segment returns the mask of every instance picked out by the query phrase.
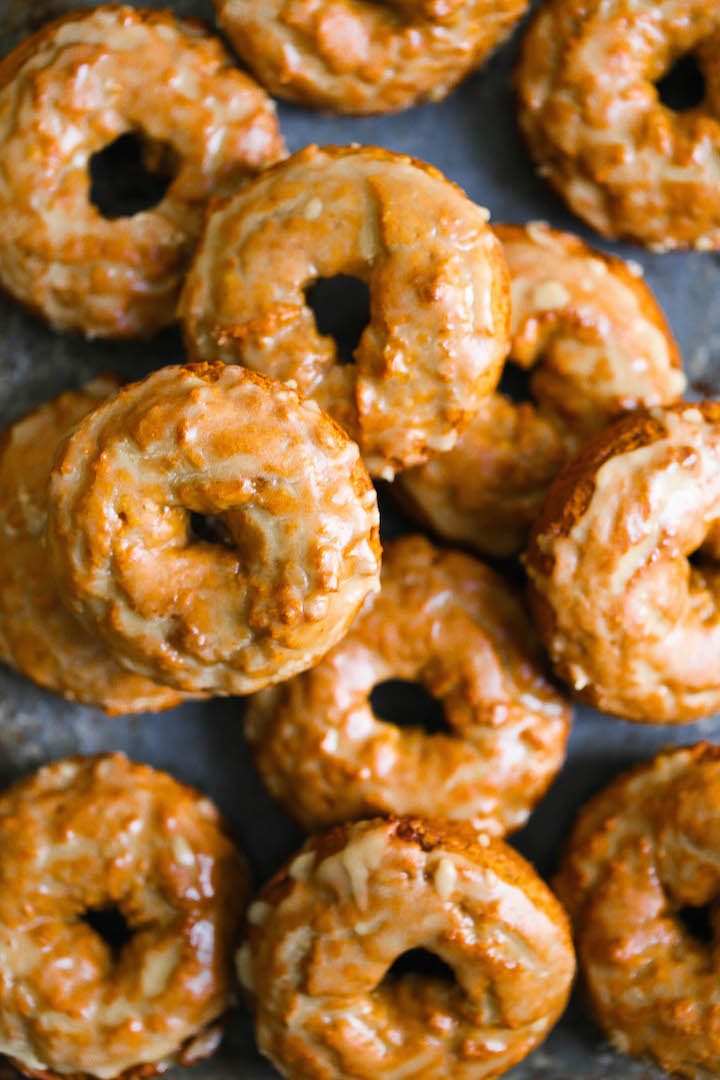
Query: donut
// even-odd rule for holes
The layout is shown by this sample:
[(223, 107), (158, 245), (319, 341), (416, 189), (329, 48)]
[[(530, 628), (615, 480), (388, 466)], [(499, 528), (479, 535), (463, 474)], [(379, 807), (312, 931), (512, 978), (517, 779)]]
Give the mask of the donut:
[[(705, 251), (720, 248), (720, 74), (720, 9), (708, 0), (671, 0), (665, 4), (629, 0), (548, 0), (539, 6), (523, 40), (516, 76), (519, 126), (539, 172), (580, 218), (607, 238), (631, 240), (659, 252), (687, 248)], [(705, 100), (687, 112), (677, 112), (662, 103), (656, 85), (682, 55), (693, 53), (705, 78)]]
[[(544, 674), (544, 663), (531, 624), (515, 593), (501, 577), (467, 554), (440, 550), (420, 536), (399, 538), (385, 546), (380, 593), (370, 599), (344, 639), (310, 671), (252, 697), (246, 718), (246, 732), (260, 772), (271, 793), (308, 831), (375, 814), (432, 814), (463, 820), (493, 836), (521, 827), (563, 763), (572, 710)], [(417, 681), (442, 704), (448, 733), (428, 734), (420, 727), (405, 728), (381, 720), (373, 711), (370, 694), (377, 685), (394, 678)]]
[[(259, 1048), (288, 1080), (377, 1080), (405, 1075), (434, 1080), (492, 1080), (527, 1055), (541, 1040), (565, 1007), (574, 969), (574, 957), (565, 914), (549, 890), (521, 857), (501, 842), (476, 833), (464, 823), (408, 818), (350, 823), (307, 841), (300, 853), (270, 880), (248, 911), (248, 936), (238, 955), (239, 977), (251, 997)], [(454, 981), (413, 974), (384, 977), (397, 957), (421, 946), (451, 967)]]
[(0, 659), (40, 685), (73, 701), (99, 708), (111, 715), (161, 711), (181, 703), (185, 699), (178, 691), (155, 683), (120, 666), (105, 645), (96, 636), (88, 633), (63, 605), (48, 564), (45, 540), (47, 513), (47, 487), (55, 451), (62, 437), (83, 417), (118, 389), (118, 381), (105, 375), (93, 380), (80, 390), (67, 392), (18, 421), (0, 437), (0, 654)]
[[(285, 152), (272, 102), (250, 77), (236, 69), (222, 44), (199, 23), (175, 18), (172, 14), (113, 4), (61, 17), (26, 40), (0, 62), (0, 239), (0, 286), (57, 330), (80, 332), (89, 337), (126, 338), (149, 335), (174, 320), (180, 286), (203, 225), (205, 207), (210, 195), (234, 191), (239, 183)], [(140, 138), (147, 167), (174, 177), (158, 206), (129, 217), (106, 218), (91, 200), (90, 162), (93, 156), (129, 132)]]
[(243, 60), (273, 94), (299, 103), (351, 114), (387, 113), (425, 101), (440, 101), (505, 39), (528, 6), (529, 0), (389, 0), (382, 5), (369, 0), (221, 0), (214, 0), (219, 23)]
[(478, 413), (452, 450), (400, 475), (393, 490), (410, 513), (444, 539), (501, 558), (521, 552), (551, 483), (562, 466), (583, 443), (621, 410), (668, 404), (680, 398), (685, 388), (679, 351), (658, 305), (634, 266), (589, 247), (577, 237), (535, 221), (527, 225), (495, 225), (510, 270), (512, 298), (512, 339), (510, 360), (532, 373), (529, 385), (535, 401), (515, 403), (499, 392), (482, 400)]
[(717, 592), (720, 534), (715, 524), (720, 516), (720, 402), (705, 402), (641, 411), (612, 425), (588, 444), (558, 476), (532, 532), (526, 557), (532, 607), (538, 628), (558, 672), (582, 700), (611, 713), (647, 723), (685, 723), (720, 710), (720, 615)]
[[(311, 399), (272, 379), (240, 367), (219, 364), (167, 367), (123, 389), (88, 415), (60, 446), (49, 484), (48, 550), (62, 600), (132, 670), (184, 691), (244, 694), (286, 678), (309, 666), (336, 643), (369, 593), (379, 587), (378, 501), (355, 445)], [(194, 531), (192, 514), (220, 518), (218, 540), (204, 539)]]
[(717, 931), (716, 903), (720, 890), (718, 827), (720, 820), (720, 747), (702, 742), (695, 746), (669, 750), (621, 776), (581, 810), (554, 885), (572, 920), (587, 999), (597, 1021), (617, 1049), (633, 1055), (652, 1058), (671, 1074), (698, 1080), (720, 1072), (720, 1037), (715, 999), (718, 976), (717, 944), (699, 939), (682, 920), (683, 909), (710, 905), (713, 934)]
[[(232, 999), (232, 957), (249, 893), (249, 873), (213, 803), (163, 772), (130, 761), (117, 753), (60, 760), (15, 783), (0, 798), (0, 1049), (22, 1073), (45, 1080), (152, 1076), (177, 1063), (190, 1063), (214, 1052)], [(105, 940), (94, 918), (111, 911), (127, 930), (123, 943)]]
[[(495, 387), (509, 343), (509, 282), (500, 246), (485, 223), (488, 216), (434, 168), (401, 155), (371, 147), (309, 147), (259, 177), (211, 214), (182, 295), (179, 310), (188, 351), (194, 359), (242, 364), (292, 383), (311, 396), (358, 442), (370, 473), (388, 478), (438, 451), (450, 449), (486, 394)], [(334, 338), (320, 334), (304, 292), (318, 280), (342, 274), (362, 279), (369, 285), (371, 316), (350, 364), (341, 364)]]

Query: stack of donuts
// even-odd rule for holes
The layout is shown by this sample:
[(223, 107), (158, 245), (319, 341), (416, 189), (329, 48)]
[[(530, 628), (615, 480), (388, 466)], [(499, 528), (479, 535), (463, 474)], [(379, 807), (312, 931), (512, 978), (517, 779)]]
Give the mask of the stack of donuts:
[[(287, 157), (270, 92), (301, 104), (360, 115), (440, 100), (511, 32), (527, 0), (216, 0), (218, 22), (257, 83), (205, 25), (172, 14), (112, 4), (60, 17), (0, 60), (0, 286), (58, 333), (135, 340), (179, 320), (186, 355), (132, 384), (105, 373), (21, 417), (0, 437), (0, 659), (46, 690), (113, 715), (156, 713), (189, 700), (248, 695), (243, 726), (265, 787), (310, 838), (254, 897), (247, 863), (215, 805), (168, 775), (115, 753), (53, 761), (0, 794), (0, 1052), (27, 1077), (138, 1080), (213, 1054), (233, 1003), (242, 996), (253, 1014), (258, 1047), (288, 1080), (488, 1080), (502, 1075), (537, 1047), (565, 1010), (578, 959), (585, 999), (615, 1047), (690, 1078), (720, 1075), (715, 926), (720, 884), (720, 749), (708, 743), (665, 752), (620, 778), (581, 812), (551, 889), (505, 839), (526, 823), (564, 763), (574, 698), (640, 724), (691, 722), (720, 710), (720, 401), (688, 401), (679, 348), (639, 268), (544, 223), (500, 224), (431, 165), (374, 146), (310, 146)], [(604, 237), (633, 239), (656, 250), (720, 248), (720, 12), (700, 0), (543, 0), (525, 32), (516, 77), (520, 126), (542, 174)], [(129, 134), (165, 190), (154, 207), (123, 217), (100, 212), (92, 197), (93, 157)], [(350, 362), (318, 325), (307, 294), (318, 281), (344, 275), (366, 283), (371, 313)], [(679, 119), (661, 104), (653, 84), (680, 54), (695, 49), (707, 81), (707, 102)], [(420, 684), (443, 710), (439, 732), (379, 716), (373, 692), (391, 679)], [(418, 526), (381, 546), (376, 481)], [(679, 916), (684, 908), (711, 905), (712, 944), (696, 939)], [(524, 370), (531, 400), (513, 401), (499, 380)], [(402, 958), (421, 949), (445, 970), (402, 970)]]

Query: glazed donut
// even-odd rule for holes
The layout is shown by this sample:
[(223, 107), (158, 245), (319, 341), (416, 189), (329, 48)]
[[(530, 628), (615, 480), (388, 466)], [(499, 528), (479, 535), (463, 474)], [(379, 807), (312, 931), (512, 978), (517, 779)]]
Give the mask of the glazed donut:
[[(244, 694), (286, 678), (311, 665), (341, 637), (367, 595), (378, 588), (380, 553), (376, 496), (355, 445), (313, 401), (274, 380), (237, 366), (214, 365), (167, 367), (124, 389), (85, 418), (59, 449), (49, 486), (48, 544), (53, 571), (65, 604), (133, 670), (184, 691)], [(222, 544), (193, 536), (191, 514), (219, 516), (225, 531)]]
[[(231, 958), (250, 889), (248, 871), (213, 803), (161, 771), (132, 763), (119, 753), (89, 758), (78, 757), (54, 763), (15, 784), (0, 797), (0, 1049), (22, 1073), (46, 1080), (151, 1076), (177, 1063), (189, 1063), (214, 1052), (222, 1032), (222, 1018), (232, 1002)], [(115, 951), (92, 926), (92, 914), (110, 910), (120, 913), (128, 927), (129, 939)]]
[[(564, 1008), (573, 976), (574, 959), (565, 913), (531, 867), (504, 843), (487, 839), (462, 823), (409, 819), (368, 821), (342, 826), (308, 841), (298, 855), (267, 884), (248, 912), (248, 939), (238, 954), (238, 975), (252, 997), (259, 1048), (289, 1080), (367, 1080), (411, 1076), (429, 1080), (492, 1080), (527, 1055), (542, 1039)], [(410, 974), (394, 979), (384, 977), (396, 957), (421, 946), (443, 959), (454, 971), (456, 983)]]
[(510, 269), (512, 295), (512, 339), (510, 359), (532, 373), (530, 385), (536, 403), (515, 403), (499, 392), (488, 396), (453, 450), (399, 476), (394, 490), (408, 510), (441, 537), (495, 556), (513, 556), (525, 546), (531, 524), (538, 515), (552, 479), (583, 442), (623, 409), (669, 404), (681, 397), (685, 387), (679, 351), (656, 301), (633, 265), (593, 249), (574, 236), (537, 223), (494, 226)]
[[(607, 238), (632, 240), (657, 251), (693, 247), (701, 251), (720, 248), (720, 10), (707, 0), (669, 0), (660, 4), (630, 0), (548, 0), (539, 6), (523, 41), (516, 79), (519, 124), (531, 154), (544, 177), (578, 216)], [(707, 83), (705, 101), (681, 115), (662, 104), (656, 84), (681, 56), (693, 52)]]
[[(376, 814), (432, 814), (463, 819), (492, 836), (521, 827), (562, 764), (572, 711), (546, 677), (537, 641), (517, 597), (503, 579), (468, 555), (438, 550), (422, 537), (404, 537), (386, 545), (379, 594), (367, 603), (344, 639), (312, 670), (252, 698), (246, 718), (246, 732), (259, 769), (270, 792), (308, 830)], [(421, 727), (402, 728), (377, 718), (369, 699), (374, 686), (393, 678), (418, 681), (443, 704), (449, 733), (429, 735)]]
[[(172, 14), (113, 4), (65, 16), (45, 26), (0, 62), (0, 284), (21, 303), (59, 330), (79, 331), (90, 337), (125, 338), (148, 334), (173, 321), (181, 283), (202, 228), (206, 203), (212, 194), (234, 191), (241, 181), (284, 153), (272, 102), (253, 80), (235, 68), (220, 41), (195, 22), (176, 19)], [(148, 166), (176, 172), (163, 200), (154, 208), (130, 217), (108, 219), (91, 203), (89, 166), (92, 156), (130, 131), (140, 137)]]
[(66, 393), (15, 423), (0, 439), (0, 659), (44, 687), (74, 701), (100, 708), (111, 715), (164, 710), (180, 703), (184, 695), (122, 668), (97, 636), (88, 633), (63, 605), (48, 564), (45, 542), (47, 511), (47, 488), (54, 454), (61, 439), (89, 412), (118, 389), (118, 381), (108, 376), (97, 378), (79, 390)]
[[(526, 561), (531, 586), (530, 598), (540, 633), (560, 675), (584, 701), (629, 719), (657, 723), (684, 723), (713, 713), (720, 708), (720, 614), (717, 597), (720, 543), (720, 403), (684, 404), (638, 413), (616, 423), (591, 441), (558, 476), (531, 534)], [(699, 560), (696, 566), (687, 559), (697, 551)]]
[(656, 759), (626, 773), (582, 809), (554, 886), (572, 918), (587, 996), (597, 1021), (618, 1050), (638, 1056), (649, 1056), (674, 1075), (700, 1080), (720, 1073), (720, 1034), (717, 1021), (718, 956), (716, 943), (704, 943), (689, 932), (677, 914), (684, 908), (710, 904), (713, 929), (717, 934), (717, 901), (720, 891), (718, 828), (720, 821), (720, 748), (704, 742), (696, 746), (662, 752)]
[(331, 109), (343, 113), (383, 113), (406, 108), (421, 101), (441, 101), (462, 79), (482, 64), (490, 52), (505, 39), (528, 6), (528, 0), (390, 0), (383, 5), (363, 0), (214, 0), (220, 24), (243, 60), (274, 95), (307, 105)]
[[(239, 363), (293, 383), (316, 400), (358, 443), (370, 473), (391, 479), (395, 471), (423, 461), (433, 453), (449, 449), (497, 380), (509, 343), (509, 284), (500, 246), (485, 223), (488, 215), (430, 166), (378, 148), (309, 147), (259, 177), (211, 215), (181, 299), (180, 312), (188, 351), (197, 359)], [(334, 339), (320, 334), (304, 293), (316, 280), (347, 274), (368, 282), (372, 317), (354, 353), (355, 364), (340, 364)]]

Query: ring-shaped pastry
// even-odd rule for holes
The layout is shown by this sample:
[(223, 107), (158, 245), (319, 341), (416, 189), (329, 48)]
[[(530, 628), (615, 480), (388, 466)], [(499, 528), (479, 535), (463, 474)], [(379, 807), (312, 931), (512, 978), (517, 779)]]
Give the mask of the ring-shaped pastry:
[[(267, 171), (212, 213), (182, 294), (180, 312), (189, 355), (199, 360), (238, 363), (289, 382), (315, 399), (358, 443), (370, 473), (386, 477), (452, 446), (496, 381), (509, 346), (509, 281), (500, 245), (486, 224), (487, 214), (431, 166), (375, 147), (309, 147)], [(320, 333), (305, 293), (317, 280), (342, 274), (366, 281), (370, 295), (370, 320), (354, 353), (354, 364), (342, 363), (334, 338)]]
[[(563, 763), (572, 709), (546, 676), (544, 660), (528, 617), (517, 595), (501, 577), (467, 554), (439, 550), (422, 537), (403, 537), (385, 546), (379, 593), (367, 603), (342, 641), (311, 670), (253, 697), (246, 718), (246, 732), (258, 767), (270, 792), (308, 831), (376, 814), (431, 814), (465, 820), (489, 835), (501, 835), (521, 827)], [(371, 695), (375, 687), (392, 678), (418, 682), (441, 703), (447, 730), (429, 735), (412, 715), (405, 717), (406, 727), (382, 720), (373, 711)]]
[[(718, 901), (720, 897), (720, 747), (706, 743), (669, 751), (621, 776), (580, 812), (554, 885), (572, 920), (585, 990), (595, 1018), (617, 1049), (642, 1058), (652, 1057), (670, 1074), (698, 1080), (720, 1072), (720, 1043), (715, 996), (718, 979)], [(692, 932), (691, 923), (682, 917), (709, 904), (710, 941)]]
[(274, 95), (304, 104), (345, 113), (383, 113), (402, 109), (423, 101), (442, 99), (467, 75), (482, 64), (490, 52), (504, 40), (528, 6), (528, 0), (387, 0), (382, 5), (364, 0), (244, 0), (214, 0), (219, 22), (238, 53), (258, 78)]
[[(305, 670), (340, 639), (368, 594), (378, 588), (380, 554), (377, 499), (355, 443), (312, 401), (274, 380), (241, 367), (218, 364), (167, 367), (125, 388), (86, 417), (60, 447), (49, 485), (48, 545), (54, 575), (65, 604), (131, 669), (188, 692), (248, 693)], [(218, 537), (202, 538), (193, 526), (192, 514), (220, 519)]]
[[(548, 0), (539, 6), (523, 41), (516, 79), (519, 124), (539, 171), (578, 216), (607, 238), (633, 240), (659, 252), (680, 248), (715, 250), (720, 246), (720, 17), (717, 5), (703, 0), (671, 0), (661, 3), (638, 3), (633, 0)], [(675, 111), (662, 103), (657, 84), (681, 56), (693, 52), (706, 82), (704, 101), (686, 111)]]
[[(493, 1080), (527, 1055), (543, 1038), (565, 1007), (574, 971), (574, 958), (565, 914), (550, 891), (522, 858), (500, 841), (492, 841), (462, 823), (408, 818), (362, 822), (340, 827), (312, 840), (266, 885), (248, 912), (248, 940), (238, 954), (238, 972), (254, 1007), (258, 1045), (288, 1080), (380, 1080), (396, 1076), (422, 1076), (424, 1080)], [(455, 981), (414, 974), (384, 978), (396, 958), (419, 947), (440, 957), (453, 970)]]
[[(284, 154), (272, 101), (251, 78), (236, 68), (221, 42), (196, 21), (181, 20), (169, 13), (114, 4), (71, 14), (49, 23), (0, 62), (0, 285), (56, 329), (78, 331), (90, 337), (124, 338), (148, 335), (173, 321), (181, 284), (202, 229), (206, 204), (212, 195), (233, 192), (238, 184)], [(170, 184), (157, 206), (130, 216), (105, 217), (91, 199), (91, 158), (125, 134), (138, 136), (149, 171), (167, 175)]]
[(530, 583), (530, 598), (537, 625), (557, 671), (583, 701), (614, 714), (649, 723), (685, 723), (720, 710), (720, 606), (718, 602), (720, 538), (720, 402), (680, 404), (630, 415), (592, 439), (558, 476), (532, 532), (526, 559)]
[[(23, 1072), (40, 1080), (142, 1078), (209, 1055), (216, 1048), (233, 995), (232, 956), (250, 888), (248, 870), (213, 803), (160, 770), (129, 762), (122, 753), (60, 760), (15, 783), (0, 798), (0, 1050)], [(103, 936), (101, 913), (114, 912), (120, 934)]]

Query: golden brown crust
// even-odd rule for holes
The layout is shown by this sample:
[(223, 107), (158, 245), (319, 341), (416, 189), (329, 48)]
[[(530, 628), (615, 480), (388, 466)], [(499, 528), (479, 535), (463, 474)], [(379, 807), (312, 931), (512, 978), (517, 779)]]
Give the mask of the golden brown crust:
[(526, 226), (494, 225), (510, 270), (512, 295), (512, 338), (509, 360), (532, 373), (529, 386), (535, 401), (516, 404), (498, 392), (487, 397), (453, 450), (399, 476), (392, 491), (409, 511), (442, 538), (497, 556), (509, 556), (521, 551), (554, 477), (582, 443), (622, 410), (668, 404), (681, 398), (685, 386), (679, 351), (659, 306), (635, 269), (619, 259), (593, 249), (577, 237), (535, 221)]
[(682, 908), (716, 904), (720, 883), (718, 852), (718, 814), (720, 810), (720, 748), (703, 742), (693, 747), (670, 750), (623, 775), (581, 810), (554, 886), (572, 918), (580, 964), (589, 1000), (596, 1019), (618, 1049), (637, 1056), (651, 1056), (670, 1073), (697, 1080), (716, 1075), (720, 1069), (720, 1035), (717, 1024), (716, 987), (716, 948), (692, 936), (677, 915)]
[[(230, 959), (249, 892), (248, 870), (211, 801), (155, 769), (131, 763), (121, 753), (59, 761), (14, 784), (0, 799), (0, 970), (0, 1049), (27, 1075), (46, 1077), (137, 1077), (154, 1075), (175, 1063), (212, 1052), (232, 997)], [(116, 953), (84, 919), (87, 912), (116, 907), (126, 920), (132, 936)]]
[[(572, 710), (546, 677), (539, 648), (521, 603), (503, 579), (468, 555), (438, 550), (422, 537), (405, 537), (387, 545), (384, 552), (380, 593), (367, 603), (343, 640), (310, 671), (253, 697), (246, 718), (246, 733), (260, 771), (271, 793), (308, 831), (375, 814), (436, 814), (467, 821), (491, 835), (501, 835), (522, 825), (562, 764)], [(401, 728), (376, 717), (369, 700), (373, 687), (392, 678), (418, 681), (441, 702), (448, 726), (447, 734), (428, 735), (419, 727)]]
[[(284, 149), (271, 100), (248, 76), (234, 68), (220, 41), (194, 20), (178, 20), (173, 14), (109, 4), (87, 12), (71, 13), (45, 26), (0, 62), (0, 117), (3, 132), (0, 151), (5, 167), (0, 177), (0, 210), (6, 223), (0, 238), (0, 284), (19, 301), (58, 329), (80, 331), (87, 335), (118, 338), (150, 334), (173, 320), (181, 281), (202, 228), (205, 204), (211, 195), (234, 190), (240, 182), (283, 154)], [(91, 156), (128, 132), (138, 132), (149, 148), (170, 148), (178, 169), (164, 198), (155, 208), (130, 217), (106, 219), (91, 202), (88, 166)]]
[[(720, 402), (678, 404), (625, 417), (590, 441), (557, 477), (530, 537), (526, 560), (530, 583), (529, 596), (537, 627), (559, 674), (583, 700), (609, 712), (644, 722), (685, 723), (720, 709), (720, 681), (714, 656), (720, 630), (720, 614), (714, 601), (719, 550), (716, 521), (720, 516)], [(690, 567), (687, 557), (699, 550), (702, 564)]]
[[(190, 356), (241, 364), (291, 382), (315, 398), (358, 443), (370, 472), (385, 477), (451, 447), (486, 395), (494, 388), (509, 344), (509, 281), (500, 246), (485, 223), (487, 215), (435, 169), (411, 158), (373, 147), (309, 147), (267, 171), (212, 214), (183, 291), (179, 311)], [(372, 315), (354, 354), (355, 364), (340, 364), (335, 340), (318, 332), (305, 292), (317, 279), (346, 274), (368, 282)]]
[(405, 108), (422, 101), (440, 101), (455, 85), (483, 63), (490, 52), (504, 40), (528, 6), (528, 0), (393, 0), (381, 5), (361, 0), (214, 0), (220, 25), (259, 81), (278, 97), (343, 113), (385, 113)]
[[(182, 690), (245, 694), (286, 678), (311, 665), (341, 637), (367, 595), (378, 587), (380, 553), (376, 496), (355, 445), (316, 403), (277, 381), (238, 366), (200, 365), (165, 368), (121, 391), (86, 417), (59, 449), (49, 486), (48, 550), (63, 600), (132, 669)], [(190, 513), (220, 517), (228, 533), (225, 545), (193, 537)]]
[(186, 698), (173, 689), (159, 685), (120, 666), (96, 635), (89, 634), (63, 605), (49, 567), (45, 541), (47, 510), (47, 487), (54, 455), (60, 441), (85, 415), (118, 389), (118, 381), (105, 375), (86, 385), (82, 390), (68, 392), (16, 422), (0, 439), (0, 658), (43, 687), (80, 703), (100, 708), (111, 715), (163, 710), (179, 704)]
[[(265, 887), (248, 912), (248, 940), (238, 954), (238, 972), (253, 1004), (259, 1047), (283, 1074), (296, 1080), (343, 1080), (350, 1072), (360, 1080), (412, 1073), (419, 1080), (489, 1080), (502, 1074), (538, 1044), (564, 1008), (575, 968), (566, 917), (553, 896), (524, 860), (501, 842), (488, 840), (463, 823), (412, 818), (368, 821), (338, 827), (329, 834), (313, 838)], [(412, 975), (393, 980), (383, 978), (396, 957), (416, 947), (428, 948), (454, 968), (456, 983)]]
[[(551, 0), (539, 6), (525, 36), (516, 75), (519, 124), (541, 174), (581, 218), (606, 237), (633, 240), (659, 251), (690, 247), (712, 251), (720, 245), (720, 82), (717, 71), (720, 52), (720, 16), (716, 5), (705, 0), (672, 0), (663, 4), (637, 3), (632, 0)], [(706, 95), (701, 105), (680, 114), (662, 104), (655, 84), (681, 56), (693, 52), (705, 77)]]

